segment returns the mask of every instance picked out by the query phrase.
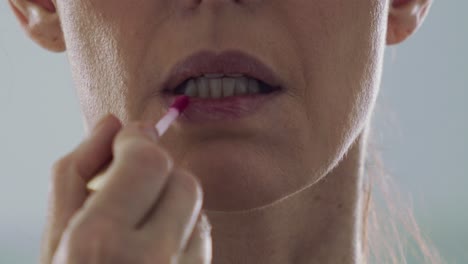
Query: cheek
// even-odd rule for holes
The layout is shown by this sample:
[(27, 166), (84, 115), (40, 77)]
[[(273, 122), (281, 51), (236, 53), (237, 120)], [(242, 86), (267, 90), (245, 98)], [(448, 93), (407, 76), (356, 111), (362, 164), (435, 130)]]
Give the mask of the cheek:
[(313, 7), (308, 8), (309, 12), (299, 11), (302, 23), (294, 25), (296, 39), (300, 46), (300, 50), (304, 53), (301, 59), (306, 86), (304, 90), (305, 105), (308, 117), (313, 125), (310, 142), (316, 148), (327, 152), (329, 157), (339, 159), (344, 152), (358, 136), (372, 111), (380, 83), (381, 67), (385, 41), (385, 29), (386, 21), (384, 1), (359, 0), (355, 1), (332, 0), (327, 2), (315, 1)]
[(147, 1), (141, 0), (137, 6), (134, 1), (120, 0), (109, 1), (105, 0), (96, 1), (92, 0), (62, 0), (58, 6), (62, 20), (62, 25), (67, 46), (67, 53), (72, 71), (75, 84), (85, 117), (91, 124), (93, 119), (107, 112), (113, 112), (124, 122), (128, 119), (127, 102), (132, 99), (128, 92), (128, 87), (139, 87), (138, 63), (145, 52), (141, 45), (149, 42), (143, 37), (152, 35), (134, 31), (134, 29), (148, 28), (141, 25), (149, 16), (149, 11), (142, 10), (154, 10), (150, 4), (155, 2), (159, 3), (162, 1)]

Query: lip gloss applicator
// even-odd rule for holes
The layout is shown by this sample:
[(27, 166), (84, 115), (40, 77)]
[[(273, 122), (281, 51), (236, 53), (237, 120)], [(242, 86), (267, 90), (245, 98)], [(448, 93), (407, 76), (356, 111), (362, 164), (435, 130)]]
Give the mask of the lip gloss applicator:
[(189, 104), (189, 97), (184, 95), (185, 96), (180, 96), (176, 98), (176, 99), (170, 107), (167, 112), (162, 119), (159, 120), (155, 126), (157, 130), (160, 137), (165, 133), (172, 123), (176, 120), (178, 116), (180, 116), (187, 107)]
[[(158, 133), (159, 137), (160, 137), (167, 131), (170, 126), (184, 111), (188, 106), (190, 102), (189, 97), (184, 95), (185, 96), (178, 96), (169, 108), (165, 115), (156, 123), (155, 127)], [(91, 191), (97, 191), (102, 188), (105, 182), (104, 176), (103, 175), (109, 166), (110, 166), (111, 162), (102, 169), (100, 171), (87, 185), (87, 188)]]

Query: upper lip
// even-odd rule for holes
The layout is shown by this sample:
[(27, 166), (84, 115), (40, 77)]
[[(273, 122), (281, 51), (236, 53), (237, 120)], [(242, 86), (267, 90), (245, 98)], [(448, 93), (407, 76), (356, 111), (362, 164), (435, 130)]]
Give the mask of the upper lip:
[(282, 85), (280, 80), (269, 67), (257, 59), (243, 52), (235, 50), (231, 50), (225, 51), (217, 55), (215, 52), (205, 50), (193, 54), (176, 64), (170, 71), (161, 88), (163, 92), (174, 91), (177, 86), (178, 86), (188, 79), (198, 77), (207, 74), (241, 74), (261, 81), (273, 88), (279, 89)]

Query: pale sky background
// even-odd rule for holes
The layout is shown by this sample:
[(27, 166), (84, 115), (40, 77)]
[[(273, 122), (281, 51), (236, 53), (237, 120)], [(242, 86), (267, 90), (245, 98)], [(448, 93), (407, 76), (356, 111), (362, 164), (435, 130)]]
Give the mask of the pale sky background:
[[(468, 263), (468, 56), (468, 0), (436, 0), (423, 28), (412, 38), (402, 45), (387, 50), (382, 87), (378, 103), (386, 112), (375, 116), (379, 144), (387, 166), (398, 182), (401, 190), (411, 196), (416, 215), (422, 230), (429, 235), (449, 263)], [(39, 242), (45, 220), (46, 201), (50, 167), (53, 162), (76, 146), (84, 135), (80, 113), (65, 55), (46, 52), (31, 42), (20, 30), (9, 9), (6, 1), (0, 1), (0, 218), (0, 264), (35, 263), (39, 252)]]

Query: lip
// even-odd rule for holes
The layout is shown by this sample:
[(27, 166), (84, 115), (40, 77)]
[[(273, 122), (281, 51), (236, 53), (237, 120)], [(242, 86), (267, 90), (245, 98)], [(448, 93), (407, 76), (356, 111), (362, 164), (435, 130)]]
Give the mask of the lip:
[[(190, 98), (190, 102), (188, 106), (179, 118), (178, 120), (183, 123), (216, 123), (241, 119), (254, 114), (260, 110), (262, 106), (271, 101), (281, 93), (281, 89), (268, 94), (255, 94), (222, 98), (218, 99), (206, 98)], [(166, 105), (170, 105), (174, 100), (176, 96), (166, 96), (164, 99)]]
[(213, 123), (240, 119), (255, 113), (265, 104), (273, 99), (283, 92), (283, 88), (282, 81), (276, 76), (270, 68), (255, 58), (240, 51), (230, 50), (217, 54), (210, 51), (201, 51), (190, 56), (173, 67), (168, 77), (161, 87), (161, 92), (166, 108), (172, 103), (176, 96), (172, 90), (189, 78), (196, 77), (206, 74), (222, 73), (223, 74), (242, 74), (248, 77), (254, 78), (263, 82), (274, 88), (274, 91), (266, 94), (249, 94), (216, 99), (210, 98), (190, 98), (190, 104), (178, 120), (184, 123)]
[(281, 87), (281, 81), (273, 72), (269, 67), (257, 59), (241, 51), (235, 50), (227, 50), (217, 55), (215, 52), (204, 50), (191, 55), (182, 61), (176, 64), (170, 71), (168, 76), (161, 86), (161, 92), (169, 92), (173, 90), (179, 85), (189, 78), (201, 76), (205, 74), (242, 74), (249, 77), (257, 79), (265, 83), (274, 88), (278, 88)]

